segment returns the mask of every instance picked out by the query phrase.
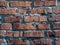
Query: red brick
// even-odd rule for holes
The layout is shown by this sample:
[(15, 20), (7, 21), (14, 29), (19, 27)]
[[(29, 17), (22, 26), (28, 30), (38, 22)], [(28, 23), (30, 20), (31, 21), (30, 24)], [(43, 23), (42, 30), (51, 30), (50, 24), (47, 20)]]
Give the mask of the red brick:
[(0, 6), (6, 6), (4, 7), (8, 6), (8, 2), (6, 1), (0, 1)]
[(52, 45), (52, 40), (50, 39), (40, 39), (38, 40), (33, 40), (31, 41), (32, 45)]
[(25, 4), (25, 6), (31, 6), (31, 2), (30, 1), (26, 1)]
[(19, 29), (17, 30), (21, 29), (25, 29), (29, 30), (30, 29), (34, 30), (36, 28), (31, 24), (19, 24), (17, 23), (13, 25), (14, 29)]
[(31, 6), (31, 2), (25, 1), (27, 2), (21, 1), (17, 2), (19, 1), (11, 1), (10, 4), (11, 7), (15, 7), (24, 6), (22, 7), (27, 6)]
[(11, 37), (13, 37), (13, 31), (7, 31), (7, 32), (6, 36)]
[(55, 35), (57, 38), (60, 37), (60, 31), (55, 31)]
[(44, 37), (44, 32), (42, 31), (38, 31), (40, 32), (36, 31), (35, 32), (33, 31), (31, 32), (24, 32), (24, 36), (27, 37)]
[(53, 8), (53, 13), (60, 13), (60, 8)]
[(45, 3), (42, 1), (35, 1), (34, 4), (34, 6), (44, 6)]
[(17, 31), (14, 32), (14, 37), (19, 37), (19, 32)]
[(7, 22), (20, 22), (20, 16), (10, 16), (8, 17), (4, 17), (4, 21)]
[(0, 31), (0, 36), (6, 36), (6, 32), (2, 31)]
[(49, 17), (49, 21), (55, 21), (60, 22), (60, 16), (59, 15), (55, 15), (56, 16), (52, 16), (50, 19)]
[(16, 10), (12, 9), (2, 8), (0, 8), (0, 14), (16, 14)]
[(44, 8), (40, 8), (36, 9), (38, 8), (32, 8), (34, 9), (30, 9), (30, 13), (32, 14), (36, 13), (41, 14), (45, 13), (45, 9)]
[(56, 4), (56, 2), (54, 1), (45, 1), (45, 6), (55, 6)]
[(50, 25), (48, 24), (38, 24), (38, 29), (50, 29)]
[(24, 32), (19, 32), (19, 37), (22, 37), (23, 33)]
[(0, 39), (0, 43), (3, 43), (5, 41), (2, 39)]
[(56, 29), (54, 30), (59, 29), (60, 29), (60, 23), (57, 23), (53, 24), (53, 29)]
[(60, 39), (58, 39), (60, 38), (56, 39), (56, 45), (60, 45)]
[(39, 19), (39, 21), (47, 21), (47, 17), (45, 16), (40, 16)]
[(9, 40), (10, 45), (11, 44), (15, 43), (14, 44), (26, 45), (28, 44), (28, 40), (23, 40), (25, 41), (21, 40)]
[(10, 30), (12, 26), (10, 23), (5, 23), (1, 24), (1, 30)]
[(20, 9), (16, 11), (18, 12), (16, 13), (25, 14), (26, 14), (26, 10), (24, 9)]

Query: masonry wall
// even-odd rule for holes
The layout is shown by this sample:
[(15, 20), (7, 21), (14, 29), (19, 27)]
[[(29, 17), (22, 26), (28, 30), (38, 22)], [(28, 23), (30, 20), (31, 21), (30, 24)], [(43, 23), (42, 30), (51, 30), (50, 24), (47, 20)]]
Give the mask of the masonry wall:
[(0, 44), (3, 45), (3, 44), (6, 45), (4, 44), (9, 45), (14, 45), (12, 44), (19, 45), (60, 45), (60, 1), (58, 0), (0, 0)]

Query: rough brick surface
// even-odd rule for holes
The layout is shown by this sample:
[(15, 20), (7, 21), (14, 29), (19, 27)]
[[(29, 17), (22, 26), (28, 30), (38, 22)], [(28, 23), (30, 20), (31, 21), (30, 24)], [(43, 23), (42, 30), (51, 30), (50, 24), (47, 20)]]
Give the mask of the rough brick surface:
[(0, 45), (60, 45), (60, 0), (0, 0)]

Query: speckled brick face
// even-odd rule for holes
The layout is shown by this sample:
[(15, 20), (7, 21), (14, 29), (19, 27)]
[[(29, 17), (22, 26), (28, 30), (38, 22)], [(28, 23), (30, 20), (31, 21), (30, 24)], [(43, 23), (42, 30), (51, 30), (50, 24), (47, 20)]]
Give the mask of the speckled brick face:
[(0, 0), (0, 45), (60, 45), (60, 0)]

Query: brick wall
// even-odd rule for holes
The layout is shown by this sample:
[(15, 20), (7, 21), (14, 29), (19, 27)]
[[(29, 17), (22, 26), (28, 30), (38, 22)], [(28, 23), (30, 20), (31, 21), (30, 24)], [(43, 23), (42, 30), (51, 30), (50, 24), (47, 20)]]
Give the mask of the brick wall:
[[(4, 44), (4, 45), (6, 44), (5, 43), (8, 45), (13, 45), (11, 44), (18, 45), (60, 45), (59, 41), (60, 43), (60, 1), (58, 0), (0, 0), (0, 43), (2, 45)], [(2, 44), (1, 43), (4, 43)]]

